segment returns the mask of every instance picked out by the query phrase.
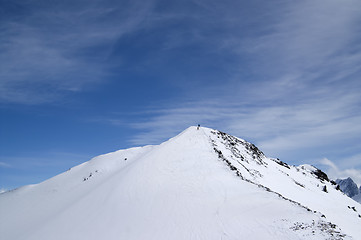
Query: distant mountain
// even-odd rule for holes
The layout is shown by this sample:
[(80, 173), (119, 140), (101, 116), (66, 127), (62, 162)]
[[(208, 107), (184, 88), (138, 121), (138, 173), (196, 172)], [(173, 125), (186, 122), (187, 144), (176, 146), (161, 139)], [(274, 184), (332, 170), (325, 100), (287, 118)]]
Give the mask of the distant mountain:
[(338, 179), (335, 181), (339, 186), (342, 191), (348, 196), (358, 202), (361, 203), (361, 185), (359, 189), (357, 185), (349, 176), (348, 178), (344, 179)]
[(335, 182), (329, 180), (325, 173), (311, 165), (291, 166), (281, 160), (268, 158), (254, 145), (244, 140), (213, 129), (190, 127), (175, 137), (157, 146), (148, 146), (121, 150), (96, 157), (61, 174), (39, 184), (26, 186), (18, 189), (0, 194), (0, 238), (6, 240), (89, 240), (108, 239), (145, 240), (246, 239), (289, 240), (295, 239), (332, 240), (361, 239), (361, 205), (354, 201), (338, 190)]
[(351, 198), (360, 193), (360, 191), (356, 183), (349, 177), (345, 179), (337, 179), (336, 182), (340, 187), (340, 188), (347, 196), (351, 197)]
[(352, 197), (352, 199), (353, 199), (358, 202), (361, 203), (361, 193), (358, 194)]

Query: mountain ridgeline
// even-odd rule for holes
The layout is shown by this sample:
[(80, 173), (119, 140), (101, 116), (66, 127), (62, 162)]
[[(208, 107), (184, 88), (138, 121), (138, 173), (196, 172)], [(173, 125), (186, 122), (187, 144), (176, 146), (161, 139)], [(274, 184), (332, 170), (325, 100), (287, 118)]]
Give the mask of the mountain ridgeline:
[(334, 181), (330, 180), (324, 172), (310, 165), (292, 166), (278, 159), (269, 158), (253, 144), (244, 140), (214, 129), (190, 127), (175, 137), (159, 145), (125, 149), (96, 157), (61, 174), (39, 184), (26, 186), (0, 195), (0, 238), (13, 240), (82, 239), (125, 239), (129, 240), (142, 239), (218, 239), (315, 239), (361, 239), (361, 205), (345, 195)]

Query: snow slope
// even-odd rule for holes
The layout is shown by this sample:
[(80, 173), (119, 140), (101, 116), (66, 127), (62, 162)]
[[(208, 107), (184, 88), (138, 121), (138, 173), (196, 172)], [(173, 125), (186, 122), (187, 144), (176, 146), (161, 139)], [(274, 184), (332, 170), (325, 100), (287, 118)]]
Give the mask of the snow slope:
[(325, 179), (314, 167), (306, 165), (299, 167), (290, 166), (276, 159), (269, 159), (253, 145), (243, 140), (212, 129), (190, 127), (177, 136), (160, 145), (129, 149), (99, 156), (70, 170), (37, 185), (26, 186), (13, 191), (0, 194), (0, 238), (6, 240), (91, 239), (158, 239), (331, 239), (361, 239), (360, 229), (361, 225), (361, 205), (335, 189), (335, 185)]

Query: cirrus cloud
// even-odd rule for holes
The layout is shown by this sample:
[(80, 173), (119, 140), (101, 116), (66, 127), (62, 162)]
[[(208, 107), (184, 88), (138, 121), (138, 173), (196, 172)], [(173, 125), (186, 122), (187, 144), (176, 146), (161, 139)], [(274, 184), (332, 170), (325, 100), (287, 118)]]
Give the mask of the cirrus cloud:
[(107, 60), (116, 41), (125, 34), (137, 30), (151, 8), (151, 1), (147, 4), (141, 4), (135, 1), (131, 2), (123, 2), (123, 5), (114, 5), (112, 1), (106, 1), (102, 2), (93, 0), (94, 1), (63, 2), (55, 4), (45, 1), (13, 2), (13, 8), (7, 6), (8, 12), (4, 12), (0, 27), (1, 31), (0, 56), (0, 102), (28, 104), (38, 104), (57, 100), (65, 94), (82, 91), (102, 82), (110, 74), (109, 69), (113, 65)]

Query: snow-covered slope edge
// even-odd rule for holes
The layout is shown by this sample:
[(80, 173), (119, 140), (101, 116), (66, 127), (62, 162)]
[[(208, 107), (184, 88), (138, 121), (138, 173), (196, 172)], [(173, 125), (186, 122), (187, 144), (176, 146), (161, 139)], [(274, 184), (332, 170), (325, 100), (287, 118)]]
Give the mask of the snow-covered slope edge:
[(315, 212), (319, 212), (329, 220), (335, 223), (347, 232), (361, 240), (361, 235), (359, 230), (361, 226), (361, 205), (346, 197), (341, 191), (337, 190), (337, 186), (335, 182), (328, 179), (327, 175), (320, 170), (310, 165), (291, 166), (277, 159), (272, 159), (268, 158), (254, 145), (238, 138), (216, 130), (207, 130), (214, 146), (214, 150), (227, 164), (235, 174), (245, 180), (256, 184), (280, 195), (285, 198), (298, 203), (303, 206)]
[(97, 157), (68, 171), (40, 184), (25, 187), (0, 195), (0, 239), (7, 239), (154, 239), (352, 239), (361, 239), (359, 231), (361, 217), (358, 217), (360, 206), (340, 192), (312, 166), (293, 167), (274, 159), (269, 159), (253, 145), (242, 140), (212, 129), (191, 127), (172, 139), (158, 146), (150, 146), (119, 151)]

